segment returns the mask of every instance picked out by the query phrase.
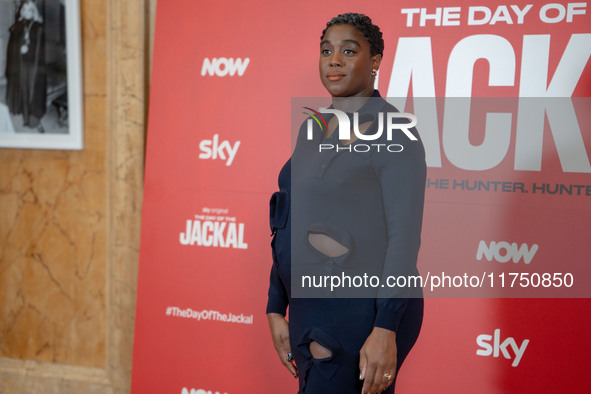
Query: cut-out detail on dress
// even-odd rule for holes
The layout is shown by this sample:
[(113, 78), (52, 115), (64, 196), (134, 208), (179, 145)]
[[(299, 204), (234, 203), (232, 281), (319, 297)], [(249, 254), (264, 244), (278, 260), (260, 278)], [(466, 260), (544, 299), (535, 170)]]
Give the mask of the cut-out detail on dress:
[(346, 254), (350, 250), (348, 248), (337, 241), (333, 238), (324, 233), (312, 232), (308, 232), (308, 241), (312, 247), (321, 253), (328, 257), (332, 258), (342, 256)]
[(332, 357), (332, 351), (329, 349), (323, 346), (319, 343), (316, 341), (312, 340), (309, 345), (310, 353), (314, 359), (324, 359)]
[[(298, 393), (306, 393), (306, 384), (310, 376), (311, 370), (320, 375), (323, 380), (329, 381), (337, 372), (339, 368), (340, 358), (339, 354), (341, 347), (337, 341), (323, 330), (317, 327), (313, 327), (305, 330), (301, 338), (298, 343), (297, 348), (301, 354), (305, 357), (305, 362), (300, 370), (300, 374), (303, 378), (303, 382)], [(314, 342), (329, 352), (330, 356), (322, 358), (316, 358), (311, 354), (310, 345)]]

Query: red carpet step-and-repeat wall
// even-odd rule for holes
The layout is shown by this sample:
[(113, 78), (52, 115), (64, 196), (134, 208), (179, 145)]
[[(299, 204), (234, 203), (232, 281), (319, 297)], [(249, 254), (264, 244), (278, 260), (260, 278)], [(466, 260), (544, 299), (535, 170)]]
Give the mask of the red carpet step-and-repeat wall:
[(439, 279), (449, 274), (448, 284), (431, 279), (425, 291), (425, 317), (421, 336), (399, 374), (397, 393), (591, 393), (589, 270), (591, 255), (591, 65), (591, 6), (586, 2), (412, 1), (219, 1), (169, 0), (158, 2), (150, 110), (132, 385), (132, 393), (224, 394), (297, 392), (296, 382), (280, 363), (271, 343), (265, 312), (271, 258), (267, 203), (276, 186), (278, 172), (291, 153), (291, 97), (327, 97), (318, 77), (319, 37), (327, 21), (336, 14), (353, 11), (368, 14), (383, 31), (386, 46), (377, 84), (382, 96), (392, 97), (398, 108), (415, 114), (427, 154), (428, 178), (419, 269)]

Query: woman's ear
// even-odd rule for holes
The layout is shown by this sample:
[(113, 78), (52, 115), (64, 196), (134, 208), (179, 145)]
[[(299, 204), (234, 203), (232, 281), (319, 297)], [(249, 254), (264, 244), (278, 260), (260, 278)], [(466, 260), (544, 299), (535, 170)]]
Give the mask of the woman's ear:
[(380, 54), (376, 54), (378, 55), (372, 56), (372, 69), (378, 70), (380, 66), (382, 58), (382, 55)]

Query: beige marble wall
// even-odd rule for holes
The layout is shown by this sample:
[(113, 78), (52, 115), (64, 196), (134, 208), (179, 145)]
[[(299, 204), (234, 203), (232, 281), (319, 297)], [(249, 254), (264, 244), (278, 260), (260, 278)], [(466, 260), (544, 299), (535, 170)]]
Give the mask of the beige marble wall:
[(60, 151), (0, 149), (0, 393), (129, 393), (134, 323), (146, 114), (149, 22), (154, 0), (80, 0), (83, 50), (85, 149), (81, 151)]

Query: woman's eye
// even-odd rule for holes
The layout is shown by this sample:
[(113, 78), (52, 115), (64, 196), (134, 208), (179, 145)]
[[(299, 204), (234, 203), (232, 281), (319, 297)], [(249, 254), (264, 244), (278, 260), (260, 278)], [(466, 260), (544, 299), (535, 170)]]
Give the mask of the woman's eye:
[(331, 51), (327, 49), (322, 49), (321, 52), (324, 55), (330, 55)]
[(350, 49), (345, 49), (343, 52), (344, 54), (349, 55), (355, 54), (355, 51)]

